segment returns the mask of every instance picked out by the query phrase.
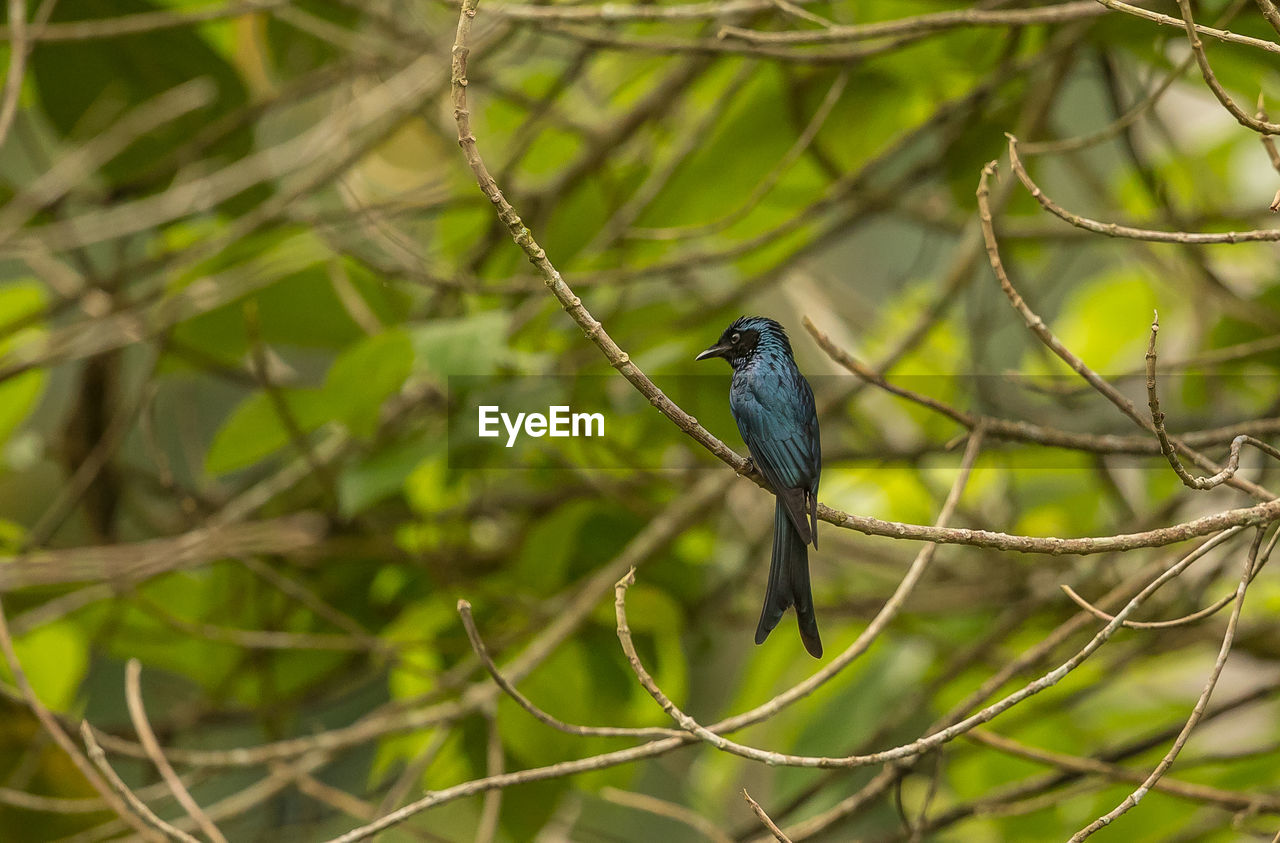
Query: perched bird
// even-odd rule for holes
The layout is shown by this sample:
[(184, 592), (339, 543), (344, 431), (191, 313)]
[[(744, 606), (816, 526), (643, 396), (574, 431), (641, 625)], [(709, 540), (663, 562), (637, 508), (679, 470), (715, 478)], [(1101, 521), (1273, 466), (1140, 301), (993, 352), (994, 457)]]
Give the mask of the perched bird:
[(756, 644), (763, 643), (789, 606), (795, 606), (800, 635), (807, 651), (816, 658), (823, 654), (811, 594), (807, 547), (811, 543), (817, 549), (817, 495), (821, 471), (820, 436), (813, 391), (795, 364), (789, 339), (779, 322), (761, 317), (740, 317), (725, 330), (718, 342), (697, 356), (697, 360), (723, 356), (733, 368), (729, 406), (754, 464), (773, 489), (776, 498), (772, 554), (766, 594), (755, 637)]

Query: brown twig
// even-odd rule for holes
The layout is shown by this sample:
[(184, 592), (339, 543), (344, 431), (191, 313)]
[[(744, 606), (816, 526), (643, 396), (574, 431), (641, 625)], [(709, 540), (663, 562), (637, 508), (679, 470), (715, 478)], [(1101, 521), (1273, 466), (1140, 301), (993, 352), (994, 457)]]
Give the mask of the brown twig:
[[(1160, 629), (1188, 625), (1211, 615), (1230, 603), (1235, 596), (1232, 594), (1204, 609), (1183, 617), (1166, 621), (1147, 622), (1125, 620), (1124, 624), (1127, 628), (1142, 629)], [(1061, 583), (1060, 588), (1074, 602), (1083, 609), (1104, 622), (1114, 621), (1114, 616), (1093, 605), (1087, 601), (1068, 585)], [(1245, 527), (1235, 527), (1218, 534), (1195, 550), (1192, 555), (1196, 559), (1242, 532)]]
[(600, 797), (613, 803), (667, 818), (681, 823), (691, 828), (715, 843), (733, 843), (734, 838), (724, 832), (710, 820), (685, 806), (646, 794), (622, 790), (614, 787), (605, 787), (600, 790)]
[(1263, 16), (1272, 26), (1280, 34), (1280, 11), (1272, 0), (1256, 0), (1256, 4)]
[(1183, 465), (1165, 430), (1165, 414), (1161, 411), (1156, 382), (1156, 341), (1159, 328), (1158, 312), (1153, 317), (1146, 354), (1146, 385), (1151, 421), (1161, 447), (1161, 451), (1178, 477), (1187, 487), (1198, 490), (1209, 490), (1232, 479), (1239, 467), (1241, 447), (1248, 443), (1271, 457), (1280, 460), (1280, 451), (1266, 443), (1245, 435), (1238, 435), (1232, 440), (1228, 464), (1213, 476), (1192, 476)]
[(154, 839), (155, 833), (143, 822), (137, 818), (112, 787), (97, 774), (90, 762), (71, 739), (56, 718), (36, 695), (16, 654), (4, 610), (0, 603), (0, 648), (22, 699), (49, 735), (67, 755), (88, 782), (101, 796), (107, 805), (123, 820), (146, 837)]
[[(1043, 319), (1033, 311), (1014, 286), (1003, 264), (996, 239), (989, 198), (990, 193), (989, 180), (996, 168), (996, 161), (991, 161), (983, 168), (976, 193), (980, 222), (990, 263), (999, 284), (1006, 297), (1031, 331), (1049, 350), (1140, 428), (1155, 433), (1155, 428), (1150, 419), (1143, 417), (1132, 403), (1114, 387), (1090, 368), (1061, 342), (1046, 325)], [(1275, 496), (1265, 489), (1249, 481), (1232, 476), (1225, 482), (1264, 501), (1274, 500)], [(1217, 471), (1221, 469), (1211, 461), (1179, 440), (1171, 439), (1171, 443), (1183, 454), (1194, 460), (1201, 468)], [(1010, 155), (1012, 160), (1016, 155), (1016, 140), (1010, 135)]]
[(1280, 229), (1266, 229), (1236, 232), (1196, 232), (1151, 230), (1113, 223), (1105, 223), (1075, 214), (1063, 208), (1047, 196), (1032, 179), (1022, 163), (1018, 154), (1018, 139), (1008, 134), (1010, 163), (1015, 174), (1034, 198), (1049, 212), (1076, 227), (1107, 236), (1157, 242), (1189, 244), (1231, 244), (1247, 242), (1272, 242), (1280, 240)]
[[(1009, 755), (1053, 766), (1066, 771), (1088, 775), (1098, 775), (1114, 781), (1125, 781), (1140, 785), (1149, 775), (1114, 763), (1030, 746), (984, 729), (975, 729), (965, 737), (972, 742), (995, 749)], [(1253, 807), (1263, 808), (1270, 811), (1280, 811), (1280, 799), (1268, 794), (1239, 793), (1192, 782), (1173, 780), (1166, 777), (1153, 783), (1151, 789), (1182, 798), (1238, 810)]]
[[(130, 659), (127, 664), (125, 677), (127, 705), (134, 728), (142, 745), (174, 797), (212, 843), (227, 843), (226, 838), (193, 798), (164, 755), (152, 729), (143, 703), (140, 686), (141, 665), (137, 659)], [(84, 729), (87, 743), (93, 741), (92, 732), (86, 725)]]
[(1272, 53), (1280, 53), (1280, 44), (1216, 28), (1189, 22), (1186, 17), (1181, 19), (1139, 7), (1117, 0), (1095, 0), (1109, 9), (1127, 14), (1165, 26), (1181, 28), (1191, 27), (1196, 34), (1211, 37), (1224, 42), (1248, 46)]
[(4, 147), (16, 112), (26, 70), (26, 64), (28, 53), (27, 9), (25, 0), (8, 0), (7, 11), (9, 26), (9, 65), (3, 89), (3, 98), (0, 102), (0, 150)]
[(1280, 134), (1280, 124), (1273, 123), (1255, 118), (1247, 113), (1236, 104), (1218, 80), (1209, 63), (1200, 36), (1201, 28), (1196, 25), (1189, 0), (1177, 0), (1187, 37), (1204, 81), (1214, 95), (1228, 112), (1242, 125), (1256, 132), (1271, 135)]
[[(641, 683), (655, 700), (682, 728), (718, 749), (738, 756), (772, 765), (817, 768), (853, 768), (918, 757), (989, 721), (1030, 697), (1056, 684), (1086, 660), (1113, 636), (1129, 615), (1165, 584), (1180, 575), (1197, 557), (1193, 554), (1184, 558), (1153, 580), (1127, 603), (1105, 627), (1093, 636), (1087, 644), (1055, 669), (958, 722), (928, 734), (912, 742), (872, 754), (837, 757), (795, 755), (759, 749), (730, 740), (714, 730), (703, 726), (683, 711), (661, 691), (641, 662), (632, 642), (625, 609), (625, 593), (634, 582), (634, 571), (619, 581), (616, 587), (615, 609), (619, 638), (632, 669)], [(717, 728), (724, 729), (724, 724), (717, 724)]]
[(143, 822), (143, 835), (153, 839), (164, 839), (180, 841), (180, 843), (201, 843), (197, 839), (173, 826), (159, 817), (127, 786), (107, 761), (105, 754), (94, 738), (93, 731), (86, 720), (81, 723), (81, 733), (89, 757), (98, 768), (115, 793), (124, 800), (130, 809), (120, 816), (125, 819), (132, 819)]
[(752, 798), (748, 791), (744, 788), (742, 792), (744, 798), (750, 806), (752, 810), (760, 821), (769, 831), (779, 843), (791, 843), (791, 839), (781, 830), (754, 798)]
[(1072, 836), (1070, 843), (1080, 843), (1137, 805), (1173, 764), (1195, 727), (1203, 716), (1232, 647), (1246, 591), (1254, 572), (1254, 568), (1265, 532), (1263, 528), (1259, 528), (1245, 561), (1244, 569), (1235, 594), (1235, 600), (1217, 657), (1198, 699), (1183, 728), (1168, 751), (1148, 777), (1124, 800), (1108, 813), (1098, 818)]
[(1062, 23), (1106, 15), (1106, 10), (1093, 0), (1074, 0), (1060, 4), (1028, 9), (961, 9), (930, 13), (894, 20), (847, 26), (829, 26), (820, 30), (765, 32), (729, 26), (720, 28), (720, 37), (737, 39), (752, 44), (801, 45), (861, 41), (893, 36), (930, 34), (958, 28), (1015, 27)]
[(590, 727), (566, 723), (541, 710), (511, 684), (497, 667), (481, 637), (473, 619), (470, 604), (467, 600), (458, 600), (457, 608), (469, 640), (473, 649), (497, 685), (520, 706), (542, 723), (565, 733), (579, 736), (655, 738), (677, 736), (681, 734), (678, 730), (654, 728)]
[(679, 428), (717, 457), (739, 471), (746, 467), (746, 461), (713, 436), (665, 395), (613, 340), (599, 321), (595, 319), (563, 279), (489, 173), (479, 153), (471, 126), (467, 92), (467, 61), (470, 49), (468, 43), (479, 0), (463, 0), (455, 42), (452, 52), (452, 97), (459, 144), (481, 190), (494, 206), (500, 220), (542, 277), (548, 289), (574, 321), (597, 346), (612, 366)]

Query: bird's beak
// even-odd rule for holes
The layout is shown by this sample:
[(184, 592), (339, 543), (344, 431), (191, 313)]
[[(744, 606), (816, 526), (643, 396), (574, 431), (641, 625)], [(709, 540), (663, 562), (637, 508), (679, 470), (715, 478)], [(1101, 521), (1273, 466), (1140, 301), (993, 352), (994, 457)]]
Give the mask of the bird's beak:
[(714, 345), (696, 356), (695, 360), (702, 360), (714, 357), (723, 357), (729, 349), (729, 346), (719, 345)]

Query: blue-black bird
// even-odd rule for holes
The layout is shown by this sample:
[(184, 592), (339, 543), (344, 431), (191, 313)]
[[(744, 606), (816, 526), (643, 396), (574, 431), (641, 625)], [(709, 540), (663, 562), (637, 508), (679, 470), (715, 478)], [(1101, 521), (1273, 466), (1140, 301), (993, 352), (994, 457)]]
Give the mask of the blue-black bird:
[(776, 498), (772, 555), (766, 594), (754, 641), (760, 645), (780, 620), (787, 608), (795, 605), (802, 644), (813, 657), (821, 657), (822, 650), (811, 593), (807, 549), (810, 542), (817, 549), (817, 495), (821, 471), (820, 435), (812, 388), (796, 367), (789, 339), (779, 322), (763, 317), (740, 317), (725, 330), (718, 342), (697, 356), (697, 360), (723, 356), (733, 368), (729, 406), (754, 464), (773, 489)]

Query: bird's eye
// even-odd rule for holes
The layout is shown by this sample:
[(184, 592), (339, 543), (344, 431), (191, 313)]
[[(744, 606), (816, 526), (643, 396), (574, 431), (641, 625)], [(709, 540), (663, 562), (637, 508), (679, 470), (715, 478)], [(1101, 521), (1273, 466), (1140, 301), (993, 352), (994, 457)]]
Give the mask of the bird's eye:
[(736, 343), (740, 340), (740, 333), (734, 333), (731, 338), (731, 342)]

